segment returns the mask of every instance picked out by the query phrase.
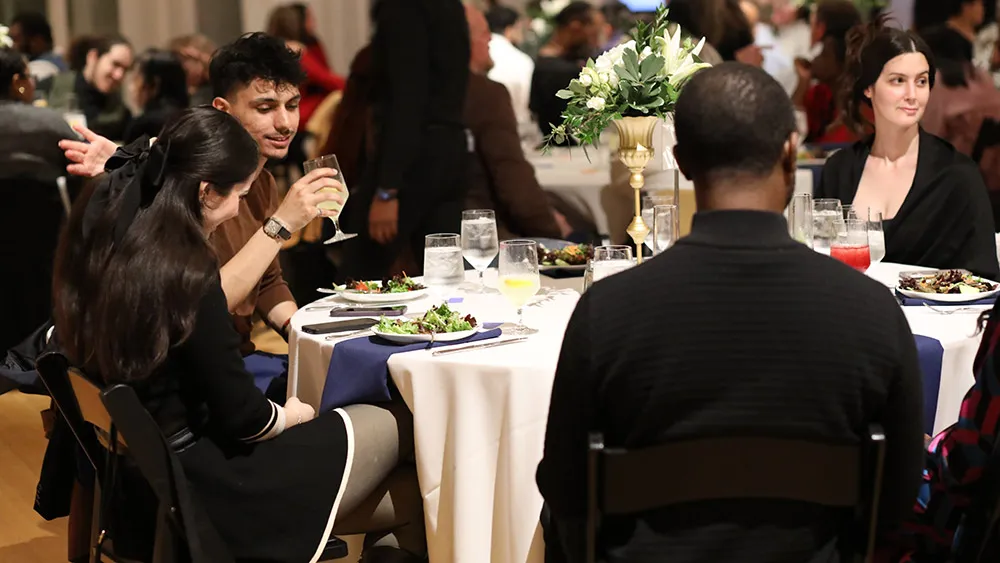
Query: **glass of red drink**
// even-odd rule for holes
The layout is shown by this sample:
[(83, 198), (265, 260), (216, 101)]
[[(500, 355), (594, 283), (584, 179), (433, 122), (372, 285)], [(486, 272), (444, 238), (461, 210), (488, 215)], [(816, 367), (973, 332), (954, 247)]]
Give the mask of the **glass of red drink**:
[(866, 221), (852, 219), (845, 221), (837, 238), (831, 245), (831, 257), (841, 261), (861, 272), (865, 272), (871, 264), (871, 260)]

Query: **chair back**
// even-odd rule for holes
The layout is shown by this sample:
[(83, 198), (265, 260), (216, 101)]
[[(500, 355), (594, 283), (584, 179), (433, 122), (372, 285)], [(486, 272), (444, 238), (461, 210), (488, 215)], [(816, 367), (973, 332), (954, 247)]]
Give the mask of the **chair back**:
[(986, 149), (1000, 145), (1000, 121), (990, 118), (984, 118), (973, 149), (971, 157), (976, 163), (980, 163)]
[(602, 516), (624, 516), (689, 502), (736, 499), (790, 500), (837, 508), (854, 508), (859, 519), (867, 519), (867, 525), (859, 529), (866, 540), (858, 550), (866, 551), (866, 560), (871, 562), (884, 456), (884, 434), (879, 427), (872, 427), (867, 443), (860, 446), (822, 444), (803, 440), (754, 437), (720, 437), (673, 442), (636, 450), (605, 448), (603, 434), (591, 434), (588, 461), (587, 563), (598, 561), (599, 529)]
[(21, 342), (50, 317), (53, 266), (60, 229), (66, 213), (56, 183), (22, 178), (0, 178), (0, 197), (4, 203), (0, 207), (0, 222), (4, 227), (0, 235), (0, 253), (4, 275), (0, 276), (0, 294), (10, 297), (4, 299), (4, 312), (5, 322), (0, 325), (0, 353)]
[[(156, 552), (161, 554), (160, 561), (189, 561), (193, 563), (224, 563), (234, 561), (232, 554), (188, 489), (187, 480), (179, 460), (156, 422), (145, 408), (132, 388), (121, 383), (109, 387), (101, 392), (101, 399), (120, 434), (129, 444), (129, 455), (153, 490), (160, 504), (160, 517), (157, 528), (158, 536)], [(165, 552), (173, 552), (168, 556), (161, 555)]]
[[(92, 437), (94, 432), (88, 425), (69, 374), (69, 361), (63, 354), (56, 352), (49, 352), (39, 357), (36, 362), (36, 366), (40, 379), (48, 391), (56, 408), (63, 417), (94, 470), (99, 473), (103, 466), (98, 464), (98, 459), (103, 456)], [(88, 413), (96, 419), (92, 406), (88, 402)], [(109, 426), (105, 426), (105, 431), (109, 430)], [(83, 389), (85, 395), (87, 389)]]

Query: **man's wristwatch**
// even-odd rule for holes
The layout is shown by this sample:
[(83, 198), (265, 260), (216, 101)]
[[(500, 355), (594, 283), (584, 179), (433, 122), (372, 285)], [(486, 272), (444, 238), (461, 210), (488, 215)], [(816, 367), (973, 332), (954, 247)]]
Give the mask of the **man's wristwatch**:
[(389, 201), (397, 199), (397, 190), (380, 189), (377, 190), (375, 195), (377, 200), (382, 201)]
[(287, 241), (291, 238), (291, 232), (281, 223), (273, 217), (269, 217), (264, 224), (263, 229), (265, 234), (276, 241), (280, 242)]

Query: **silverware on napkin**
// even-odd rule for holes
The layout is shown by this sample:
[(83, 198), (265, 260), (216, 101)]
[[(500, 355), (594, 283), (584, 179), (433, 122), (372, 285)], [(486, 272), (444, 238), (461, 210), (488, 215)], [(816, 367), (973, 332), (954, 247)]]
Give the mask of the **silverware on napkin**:
[(514, 338), (489, 342), (484, 342), (441, 349), (436, 350), (432, 352), (432, 356), (439, 356), (446, 355), (468, 351), (497, 347), (512, 344), (520, 343), (528, 340), (528, 337), (523, 336)]
[(947, 315), (963, 312), (963, 313), (972, 312), (976, 312), (980, 313), (988, 311), (988, 305), (956, 307), (941, 307), (933, 306), (927, 303), (923, 303), (923, 306), (937, 313)]

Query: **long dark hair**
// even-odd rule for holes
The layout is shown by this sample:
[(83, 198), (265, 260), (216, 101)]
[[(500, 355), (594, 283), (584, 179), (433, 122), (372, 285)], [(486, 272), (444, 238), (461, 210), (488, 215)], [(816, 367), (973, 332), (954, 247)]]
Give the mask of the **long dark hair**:
[(867, 25), (857, 26), (848, 33), (847, 62), (840, 95), (845, 114), (845, 122), (857, 132), (863, 135), (867, 127), (874, 126), (862, 114), (862, 105), (872, 106), (871, 100), (863, 93), (878, 80), (886, 63), (898, 56), (910, 53), (919, 53), (924, 55), (929, 65), (929, 83), (932, 88), (935, 80), (935, 67), (934, 58), (928, 45), (915, 33), (888, 25), (889, 19), (885, 16), (881, 16)]
[(144, 110), (149, 110), (164, 106), (170, 106), (178, 108), (186, 108), (189, 103), (189, 95), (187, 89), (187, 77), (180, 59), (173, 52), (157, 49), (148, 49), (141, 54), (137, 60), (136, 68), (142, 77), (144, 86), (153, 89), (153, 96), (147, 101)]
[(234, 185), (249, 178), (258, 165), (258, 145), (235, 118), (208, 106), (183, 111), (167, 124), (152, 149), (131, 157), (126, 165), (105, 177), (90, 196), (79, 199), (59, 244), (54, 281), (54, 318), (61, 343), (74, 363), (109, 382), (142, 380), (154, 374), (172, 348), (185, 341), (192, 331), (199, 301), (218, 276), (218, 264), (204, 234), (200, 184), (205, 181), (219, 196), (228, 196)]

